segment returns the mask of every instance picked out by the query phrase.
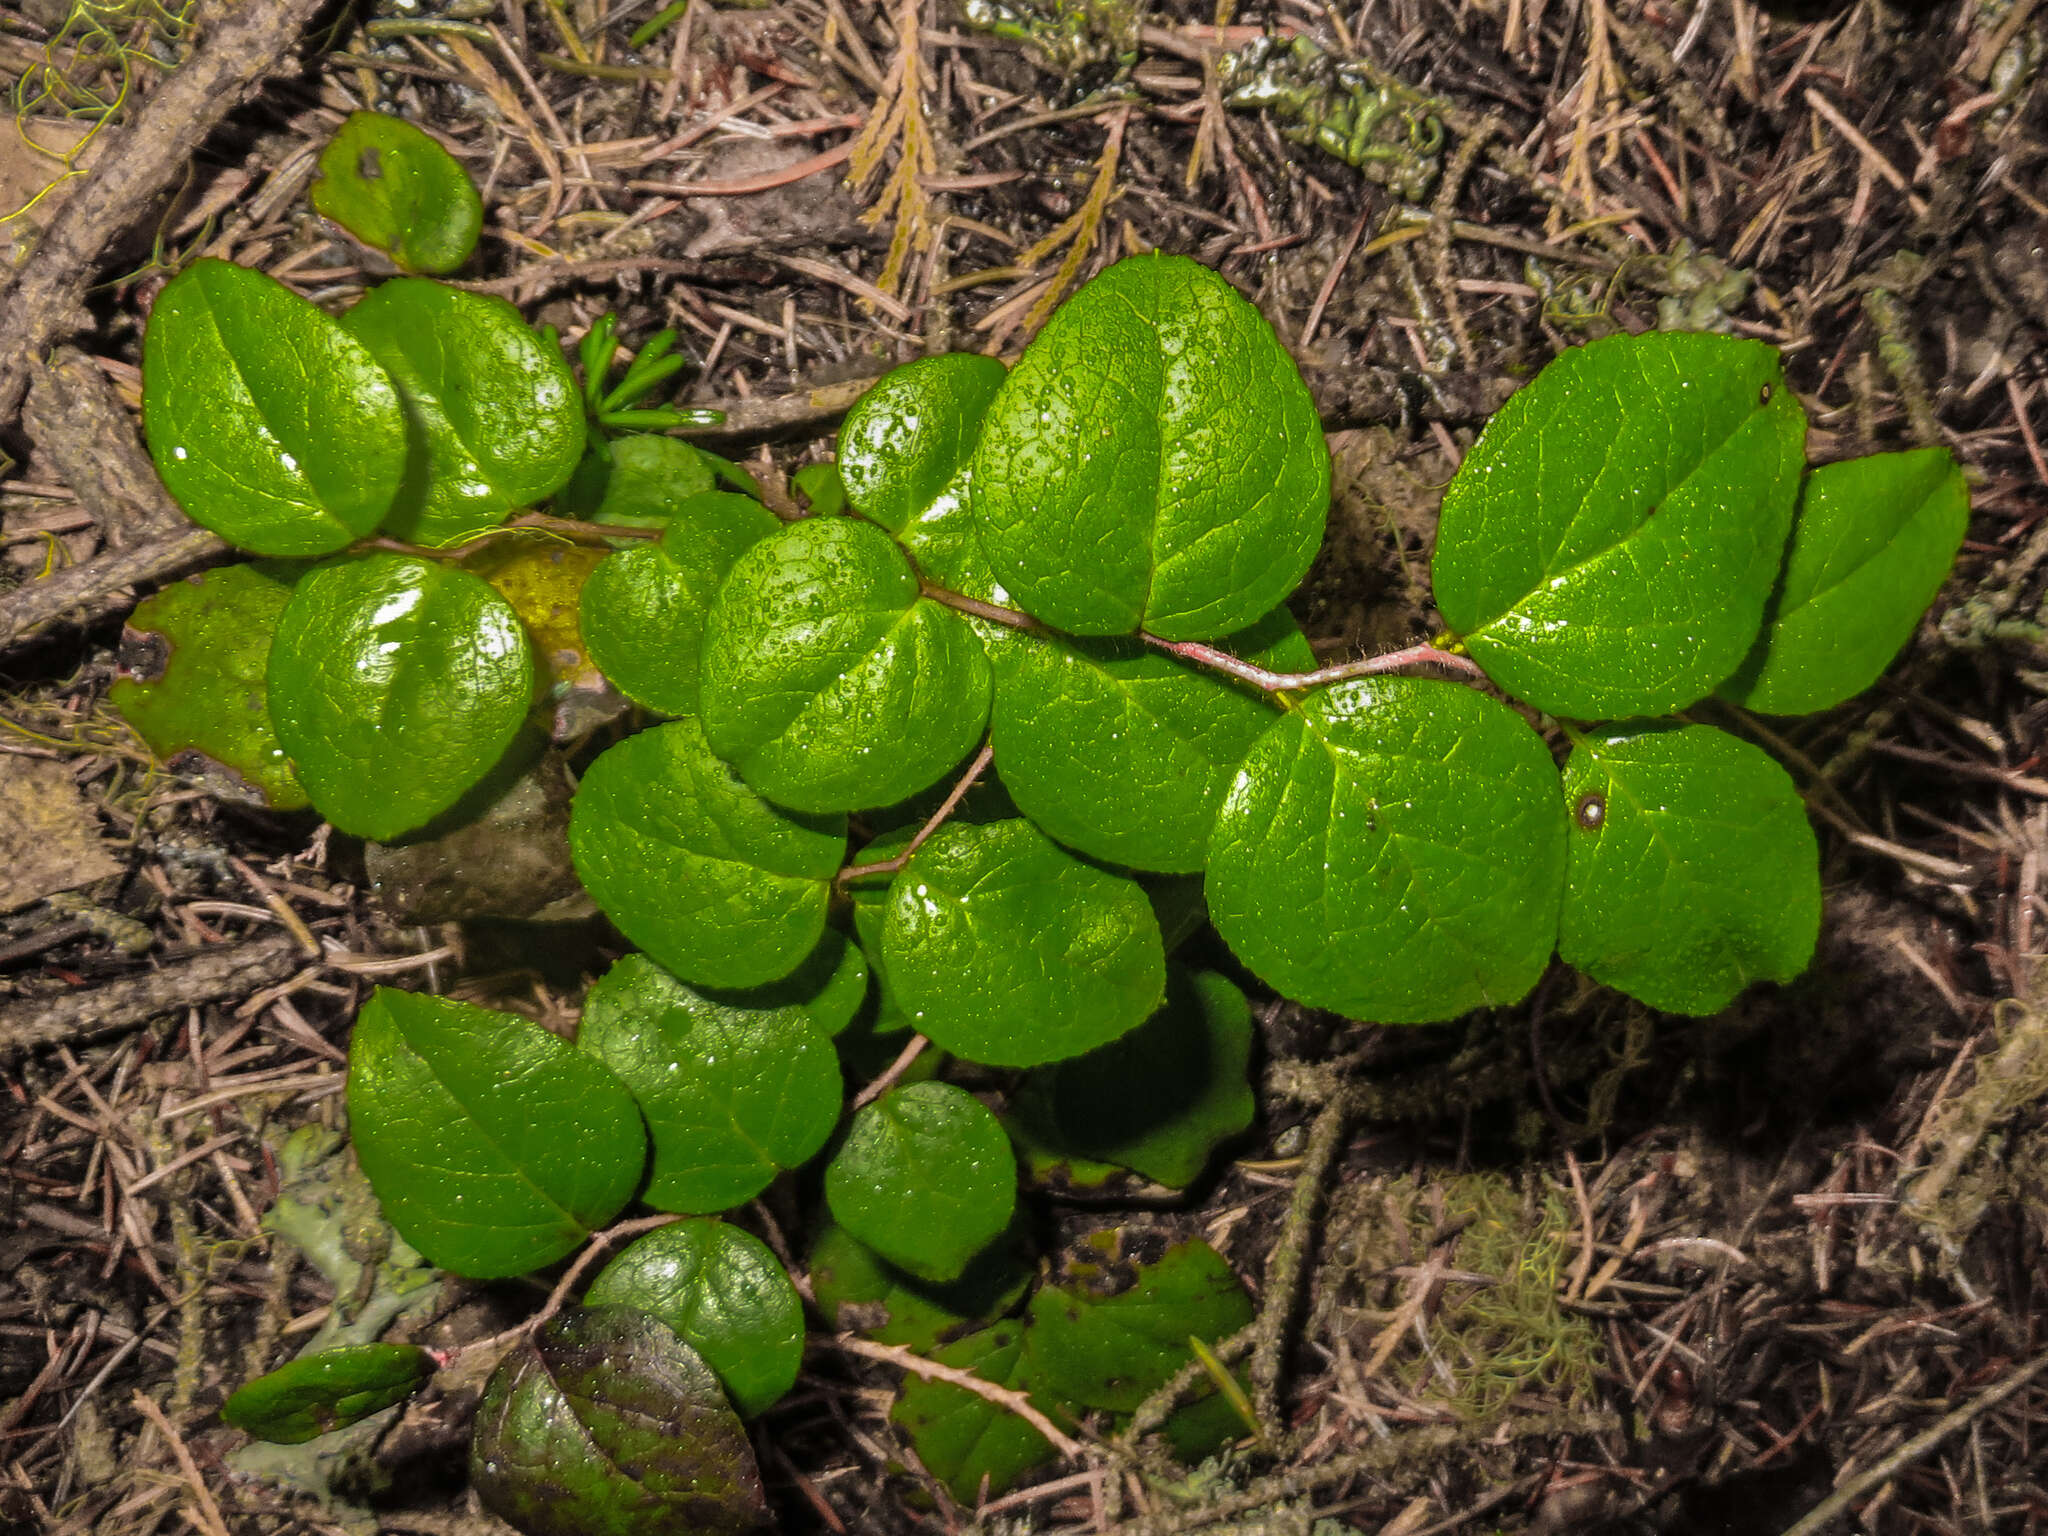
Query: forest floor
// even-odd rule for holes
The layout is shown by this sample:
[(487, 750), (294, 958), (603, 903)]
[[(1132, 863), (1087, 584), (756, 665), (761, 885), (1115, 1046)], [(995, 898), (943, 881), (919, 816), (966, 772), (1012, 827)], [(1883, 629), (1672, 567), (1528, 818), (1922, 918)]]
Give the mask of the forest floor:
[[(1060, 1206), (1061, 1231), (1203, 1232), (1261, 1296), (1284, 1370), (1285, 1455), (1248, 1448), (1170, 1494), (1093, 1453), (976, 1512), (919, 1474), (885, 1417), (896, 1372), (818, 1347), (798, 1391), (756, 1431), (770, 1497), (786, 1530), (1236, 1532), (2016, 1533), (2048, 1530), (2048, 887), (2048, 73), (2048, 10), (2029, 0), (1763, 7), (1745, 0), (992, 0), (594, 1), (407, 0), (348, 10), (299, 0), (28, 0), (0, 9), (0, 63), (23, 127), (0, 136), (0, 723), (0, 1532), (502, 1531), (463, 1487), (460, 1402), (438, 1398), (361, 1452), (366, 1502), (323, 1505), (227, 1465), (243, 1438), (217, 1418), (226, 1392), (286, 1356), (337, 1300), (319, 1265), (264, 1230), (290, 1131), (335, 1122), (352, 1008), (380, 977), (566, 1020), (607, 941), (585, 925), (552, 949), (498, 929), (409, 927), (378, 909), (351, 846), (156, 765), (106, 702), (133, 596), (220, 556), (166, 505), (138, 445), (138, 336), (168, 273), (200, 253), (254, 265), (334, 308), (390, 270), (306, 207), (315, 156), (350, 110), (389, 109), (438, 134), (485, 189), (486, 239), (462, 279), (575, 336), (610, 309), (630, 338), (673, 326), (694, 362), (680, 399), (728, 411), (712, 441), (776, 488), (829, 449), (838, 411), (890, 365), (942, 349), (1015, 356), (1059, 298), (1124, 253), (1159, 247), (1213, 264), (1260, 307), (1298, 358), (1330, 425), (1338, 488), (1326, 552), (1295, 607), (1318, 649), (1342, 657), (1428, 637), (1427, 565), (1440, 491), (1488, 413), (1561, 348), (1619, 329), (1718, 328), (1777, 344), (1813, 423), (1812, 458), (1945, 443), (1969, 472), (1974, 516), (1954, 577), (1885, 681), (1833, 713), (1773, 726), (1724, 714), (1792, 768), (1820, 833), (1828, 918), (1812, 973), (1707, 1020), (1668, 1019), (1558, 972), (1523, 1007), (1429, 1029), (1369, 1028), (1267, 1006), (1260, 1123), (1229, 1164), (1182, 1201)], [(189, 132), (122, 141), (156, 99), (185, 100)], [(530, 1293), (459, 1294), (441, 1338)], [(1308, 1238), (1298, 1288), (1267, 1258)]]

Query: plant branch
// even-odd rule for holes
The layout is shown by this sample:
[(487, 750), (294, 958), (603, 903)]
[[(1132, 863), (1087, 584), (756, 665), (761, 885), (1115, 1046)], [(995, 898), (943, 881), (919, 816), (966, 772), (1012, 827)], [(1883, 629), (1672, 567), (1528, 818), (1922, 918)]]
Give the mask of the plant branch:
[(594, 1235), (553, 1287), (546, 1301), (537, 1313), (511, 1328), (464, 1346), (461, 1355), (510, 1346), (535, 1332), (560, 1312), (580, 1279), (596, 1261), (620, 1240), (675, 1223), (683, 1218), (674, 1214), (662, 1214), (617, 1223)]
[(1339, 1092), (1320, 1111), (1311, 1129), (1279, 1239), (1267, 1263), (1260, 1315), (1256, 1321), (1251, 1367), (1255, 1411), (1263, 1434), (1270, 1443), (1279, 1443), (1279, 1384), (1287, 1326), (1297, 1308), (1306, 1259), (1325, 1182), (1343, 1143), (1343, 1134), (1355, 1106), (1351, 1094)]
[(152, 1018), (219, 1001), (239, 999), (293, 974), (304, 963), (291, 937), (280, 935), (247, 942), (213, 947), (148, 973), (44, 997), (31, 997), (0, 1006), (0, 1063), (30, 1050), (76, 1044), (147, 1023)]
[(1142, 631), (1136, 637), (1154, 648), (1237, 679), (1269, 693), (1292, 692), (1324, 686), (1352, 678), (1398, 672), (1413, 666), (1435, 666), (1475, 683), (1487, 681), (1486, 675), (1472, 659), (1425, 643), (1371, 657), (1301, 673), (1279, 673), (1255, 665), (1218, 648), (1199, 642), (1172, 642)]
[(929, 1044), (928, 1038), (918, 1032), (887, 1069), (862, 1089), (852, 1102), (852, 1109), (856, 1111), (877, 1099), (890, 1090)]
[(939, 603), (975, 617), (1023, 632), (1041, 634), (1045, 632), (1043, 625), (1024, 612), (982, 601), (933, 584), (927, 581), (920, 581), (921, 594)]
[(960, 1387), (1020, 1417), (1045, 1437), (1064, 1458), (1078, 1459), (1086, 1456), (1086, 1448), (1061, 1430), (1022, 1393), (995, 1384), (962, 1369), (947, 1366), (920, 1356), (904, 1346), (879, 1344), (850, 1334), (816, 1338), (848, 1353), (895, 1365), (919, 1376)]
[(901, 853), (889, 859), (843, 868), (835, 879), (835, 884), (842, 888), (853, 880), (871, 875), (896, 873), (955, 811), (989, 765), (992, 758), (992, 746), (986, 740), (967, 770), (935, 812), (919, 829)]
[(373, 550), (405, 554), (427, 559), (460, 560), (513, 531), (538, 531), (554, 534), (579, 544), (608, 547), (611, 540), (619, 538), (651, 540), (661, 538), (664, 528), (629, 525), (608, 525), (561, 518), (532, 510), (456, 545), (422, 546), (380, 535), (371, 535), (348, 546), (354, 553)]

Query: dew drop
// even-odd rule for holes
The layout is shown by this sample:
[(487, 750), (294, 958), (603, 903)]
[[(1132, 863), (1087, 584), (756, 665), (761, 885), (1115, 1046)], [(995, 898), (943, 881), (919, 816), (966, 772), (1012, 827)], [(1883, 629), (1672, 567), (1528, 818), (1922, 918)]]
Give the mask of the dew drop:
[(1574, 810), (1575, 821), (1583, 830), (1597, 831), (1604, 825), (1606, 806), (1604, 796), (1597, 793), (1589, 793), (1578, 800)]

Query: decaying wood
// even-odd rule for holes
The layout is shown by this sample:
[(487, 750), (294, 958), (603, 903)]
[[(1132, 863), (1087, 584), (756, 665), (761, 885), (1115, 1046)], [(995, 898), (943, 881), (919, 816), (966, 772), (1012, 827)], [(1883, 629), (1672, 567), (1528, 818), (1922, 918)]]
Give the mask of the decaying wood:
[(290, 936), (276, 936), (207, 951), (147, 974), (44, 998), (29, 999), (0, 1006), (0, 1063), (27, 1052), (88, 1041), (134, 1027), (173, 1011), (242, 996), (291, 976), (304, 960)]

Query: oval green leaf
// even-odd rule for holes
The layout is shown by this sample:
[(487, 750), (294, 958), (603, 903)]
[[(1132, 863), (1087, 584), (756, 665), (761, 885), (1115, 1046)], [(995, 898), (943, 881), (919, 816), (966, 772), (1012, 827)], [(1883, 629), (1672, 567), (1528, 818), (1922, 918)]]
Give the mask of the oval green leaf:
[(1185, 258), (1151, 253), (1122, 261), (1095, 279), (1056, 312), (1004, 383), (982, 426), (972, 487), (972, 514), (995, 577), (1024, 608), (1055, 628), (1082, 635), (1127, 635), (1141, 628), (1174, 640), (1209, 640), (1245, 628), (1275, 607), (1301, 581), (1322, 541), (1329, 500), (1330, 460), (1313, 400), (1289, 355), (1262, 316), (1219, 275)]
[(1741, 670), (1718, 690), (1723, 698), (1761, 713), (1795, 715), (1825, 710), (1873, 684), (1908, 639), (1945, 580), (1967, 530), (1970, 496), (1960, 468), (1945, 447), (1861, 457), (1817, 469), (1807, 478), (1782, 575), (1756, 646)]
[(1821, 910), (1817, 844), (1796, 787), (1785, 771), (1760, 748), (1711, 727), (1654, 725), (1586, 737), (1574, 748), (1563, 775), (1564, 794), (1571, 821), (1569, 861), (1559, 940), (1563, 960), (1656, 1009), (1690, 1015), (1717, 1013), (1753, 980), (1789, 981), (1807, 968), (1817, 939)]
[(356, 1155), (392, 1227), (433, 1264), (471, 1278), (503, 1278), (541, 1268), (575, 1249), (633, 1198), (645, 1164), (647, 1139), (630, 1092), (605, 1066), (528, 1019), (455, 1001), (379, 988), (359, 1012), (350, 1045), (347, 1102)]
[(273, 635), (291, 594), (291, 582), (252, 563), (218, 568), (172, 585), (138, 605), (126, 624), (130, 636), (141, 638), (152, 659), (148, 673), (118, 677), (109, 692), (110, 701), (160, 759), (180, 768), (192, 754), (202, 760), (202, 776), (240, 788), (237, 796), (281, 810), (299, 809), (310, 803), (279, 741), (269, 713), (266, 678)]
[(722, 1006), (676, 985), (679, 1001), (650, 1011), (647, 997), (661, 985), (639, 979), (645, 957), (629, 957), (593, 989), (584, 1011), (578, 1045), (605, 1063), (629, 1088), (645, 1114), (653, 1145), (652, 1176), (643, 1198), (657, 1209), (691, 1213), (717, 1213), (751, 1200), (783, 1169), (797, 1167), (822, 1148), (838, 1122), (844, 1086), (831, 1042), (799, 1016)]
[(682, 720), (640, 733), (608, 749), (588, 769), (577, 792), (569, 833), (573, 860), (588, 892), (623, 933), (671, 973), (696, 985), (735, 988), (760, 986), (789, 975), (822, 939), (831, 885), (845, 851), (844, 818), (795, 816), (756, 796), (706, 744), (697, 721)]
[(1804, 413), (1783, 379), (1778, 352), (1767, 344), (1706, 333), (1614, 336), (1563, 352), (1495, 415), (1461, 465), (1444, 499), (1432, 572), (1437, 604), (1472, 656), (1504, 690), (1547, 712), (1587, 720), (1667, 713), (1696, 702), (1737, 669), (1755, 640), (1782, 557), (1803, 462)]
[[(1235, 768), (1275, 717), (1274, 706), (1256, 692), (1129, 640), (1007, 636), (988, 647), (996, 681), (990, 732), (997, 764), (1018, 806), (1047, 833), (1084, 854), (1137, 870), (1197, 874), (1205, 865), (1210, 831)], [(1221, 647), (1275, 671), (1313, 668), (1314, 656), (1290, 615), (1281, 609)]]
[(1012, 1110), (1027, 1116), (1030, 1129), (1048, 1146), (1134, 1171), (1161, 1184), (1183, 1189), (1201, 1176), (1216, 1148), (1249, 1127), (1257, 1109), (1248, 1074), (1253, 1035), (1250, 1008), (1242, 992), (1220, 973), (1169, 970), (1166, 1004), (1139, 1028), (1100, 1049), (1031, 1075)]
[(846, 1139), (826, 1170), (824, 1191), (833, 1217), (847, 1232), (898, 1267), (928, 1282), (952, 1282), (1009, 1225), (1017, 1191), (1016, 1163), (1009, 1142), (995, 1116), (973, 1096), (948, 1083), (924, 1082), (894, 1089), (857, 1112)]
[(375, 530), (394, 504), (408, 460), (408, 427), (397, 389), (372, 353), (330, 317), (267, 275), (207, 257), (195, 262), (164, 287), (152, 308), (143, 357), (143, 413), (151, 454), (165, 487), (192, 519), (241, 549), (272, 557), (328, 554)]
[(698, 713), (700, 648), (705, 618), (722, 582), (740, 555), (782, 526), (760, 502), (731, 493), (705, 491), (672, 507), (661, 539), (608, 555), (583, 585), (581, 600), (581, 630), (593, 661), (622, 694), (646, 708), (677, 717)]
[(1170, 1249), (1154, 1263), (1140, 1266), (1131, 1287), (1107, 1298), (1085, 1283), (1043, 1288), (1032, 1298), (1027, 1350), (1035, 1380), (1050, 1395), (1076, 1405), (1128, 1413), (1192, 1359), (1191, 1335), (1212, 1346), (1249, 1324), (1254, 1313), (1250, 1296), (1222, 1257), (1204, 1241), (1189, 1241)]
[(483, 579), (463, 569), (418, 557), (382, 554), (325, 565), (301, 579), (278, 623), (269, 663), (269, 707), (280, 740), (315, 808), (343, 832), (384, 842), (422, 825), (449, 808), (501, 758), (530, 711), (536, 687), (535, 663), (527, 633), (510, 604)]
[(500, 524), (513, 512), (551, 495), (571, 477), (586, 443), (583, 402), (560, 351), (530, 329), (510, 303), (423, 279), (401, 278), (380, 285), (345, 315), (342, 322), (388, 372), (404, 403), (415, 441), (401, 488), (383, 530), (412, 543), (434, 546), (456, 543)]
[(584, 1020), (622, 1016), (624, 1029), (647, 1027), (669, 1008), (682, 1007), (695, 1018), (722, 1018), (771, 1030), (807, 1027), (826, 1037), (838, 1035), (852, 1022), (868, 995), (869, 975), (865, 954), (836, 929), (828, 928), (814, 951), (783, 979), (758, 987), (742, 989), (699, 988), (679, 980), (645, 955), (623, 956), (591, 989), (584, 1003)]
[(1001, 362), (977, 354), (953, 353), (915, 360), (886, 374), (849, 409), (837, 441), (838, 469), (851, 504), (902, 542), (921, 572), (944, 588), (990, 598), (985, 559), (979, 548), (969, 507), (972, 457), (985, 416), (1007, 373)]
[[(924, 1469), (944, 1483), (957, 1501), (971, 1510), (983, 1496), (994, 1498), (1014, 1486), (1025, 1473), (1057, 1458), (1053, 1447), (1035, 1427), (1014, 1412), (958, 1385), (909, 1375), (889, 1418), (908, 1433)], [(1027, 1393), (1042, 1412), (1057, 1414), (1060, 1405), (1034, 1391), (1025, 1327), (1012, 1323), (1001, 1323), (946, 1345), (932, 1355), (938, 1363), (965, 1371), (993, 1385)]]
[(478, 1408), (470, 1458), (470, 1479), (485, 1506), (528, 1536), (753, 1536), (773, 1527), (751, 1445), (709, 1365), (661, 1321), (635, 1307), (568, 1308), (510, 1353), (489, 1381)]
[(827, 1224), (811, 1251), (809, 1276), (816, 1305), (833, 1327), (864, 1332), (879, 1342), (905, 1345), (925, 1353), (1014, 1309), (1034, 1275), (1018, 1223), (1014, 1221), (1008, 1238), (985, 1247), (955, 1280), (940, 1285), (924, 1281), (896, 1267), (835, 1224)]
[(1078, 860), (1022, 819), (977, 826), (948, 822), (898, 872), (890, 888), (880, 946), (890, 994), (915, 1025), (945, 1051), (981, 1064), (1010, 1067), (1038, 1065), (1098, 1048), (1138, 1025), (1161, 1003), (1165, 979), (1163, 941), (1151, 905), (1137, 883)]
[(920, 596), (918, 577), (898, 545), (877, 527), (849, 518), (811, 518), (788, 527), (743, 553), (732, 567), (704, 623), (700, 691), (706, 737), (762, 795), (798, 810), (831, 811), (889, 806), (935, 783), (973, 749), (987, 720), (991, 685), (988, 664), (979, 641), (958, 614)]
[(310, 191), (313, 208), (365, 244), (390, 254), (400, 267), (410, 272), (440, 274), (460, 268), (474, 249), (481, 229), (482, 207), (478, 192), (463, 167), (437, 140), (409, 122), (383, 113), (359, 111), (349, 115), (321, 155), (318, 176)]
[(436, 1369), (432, 1355), (415, 1345), (368, 1343), (342, 1346), (305, 1355), (244, 1385), (228, 1398), (221, 1411), (224, 1421), (259, 1439), (280, 1444), (300, 1444), (359, 1421), (409, 1397), (423, 1386)]
[(1211, 845), (1206, 887), (1212, 922), (1244, 963), (1287, 997), (1360, 1020), (1389, 1023), (1433, 1022), (1521, 998), (1545, 970), (1555, 941), (1565, 855), (1564, 818), (1556, 798), (1556, 771), (1541, 739), (1512, 711), (1459, 684), (1420, 679), (1375, 676), (1315, 692), (1269, 729), (1243, 761), (1220, 812)]
[(633, 1306), (656, 1317), (696, 1352), (716, 1374), (740, 1415), (750, 1418), (764, 1412), (793, 1387), (801, 1366), (805, 1330), (801, 1300), (777, 1258), (758, 1238), (726, 1222), (694, 1218), (662, 1227), (633, 1242), (602, 1270), (585, 1295), (586, 1306)]

